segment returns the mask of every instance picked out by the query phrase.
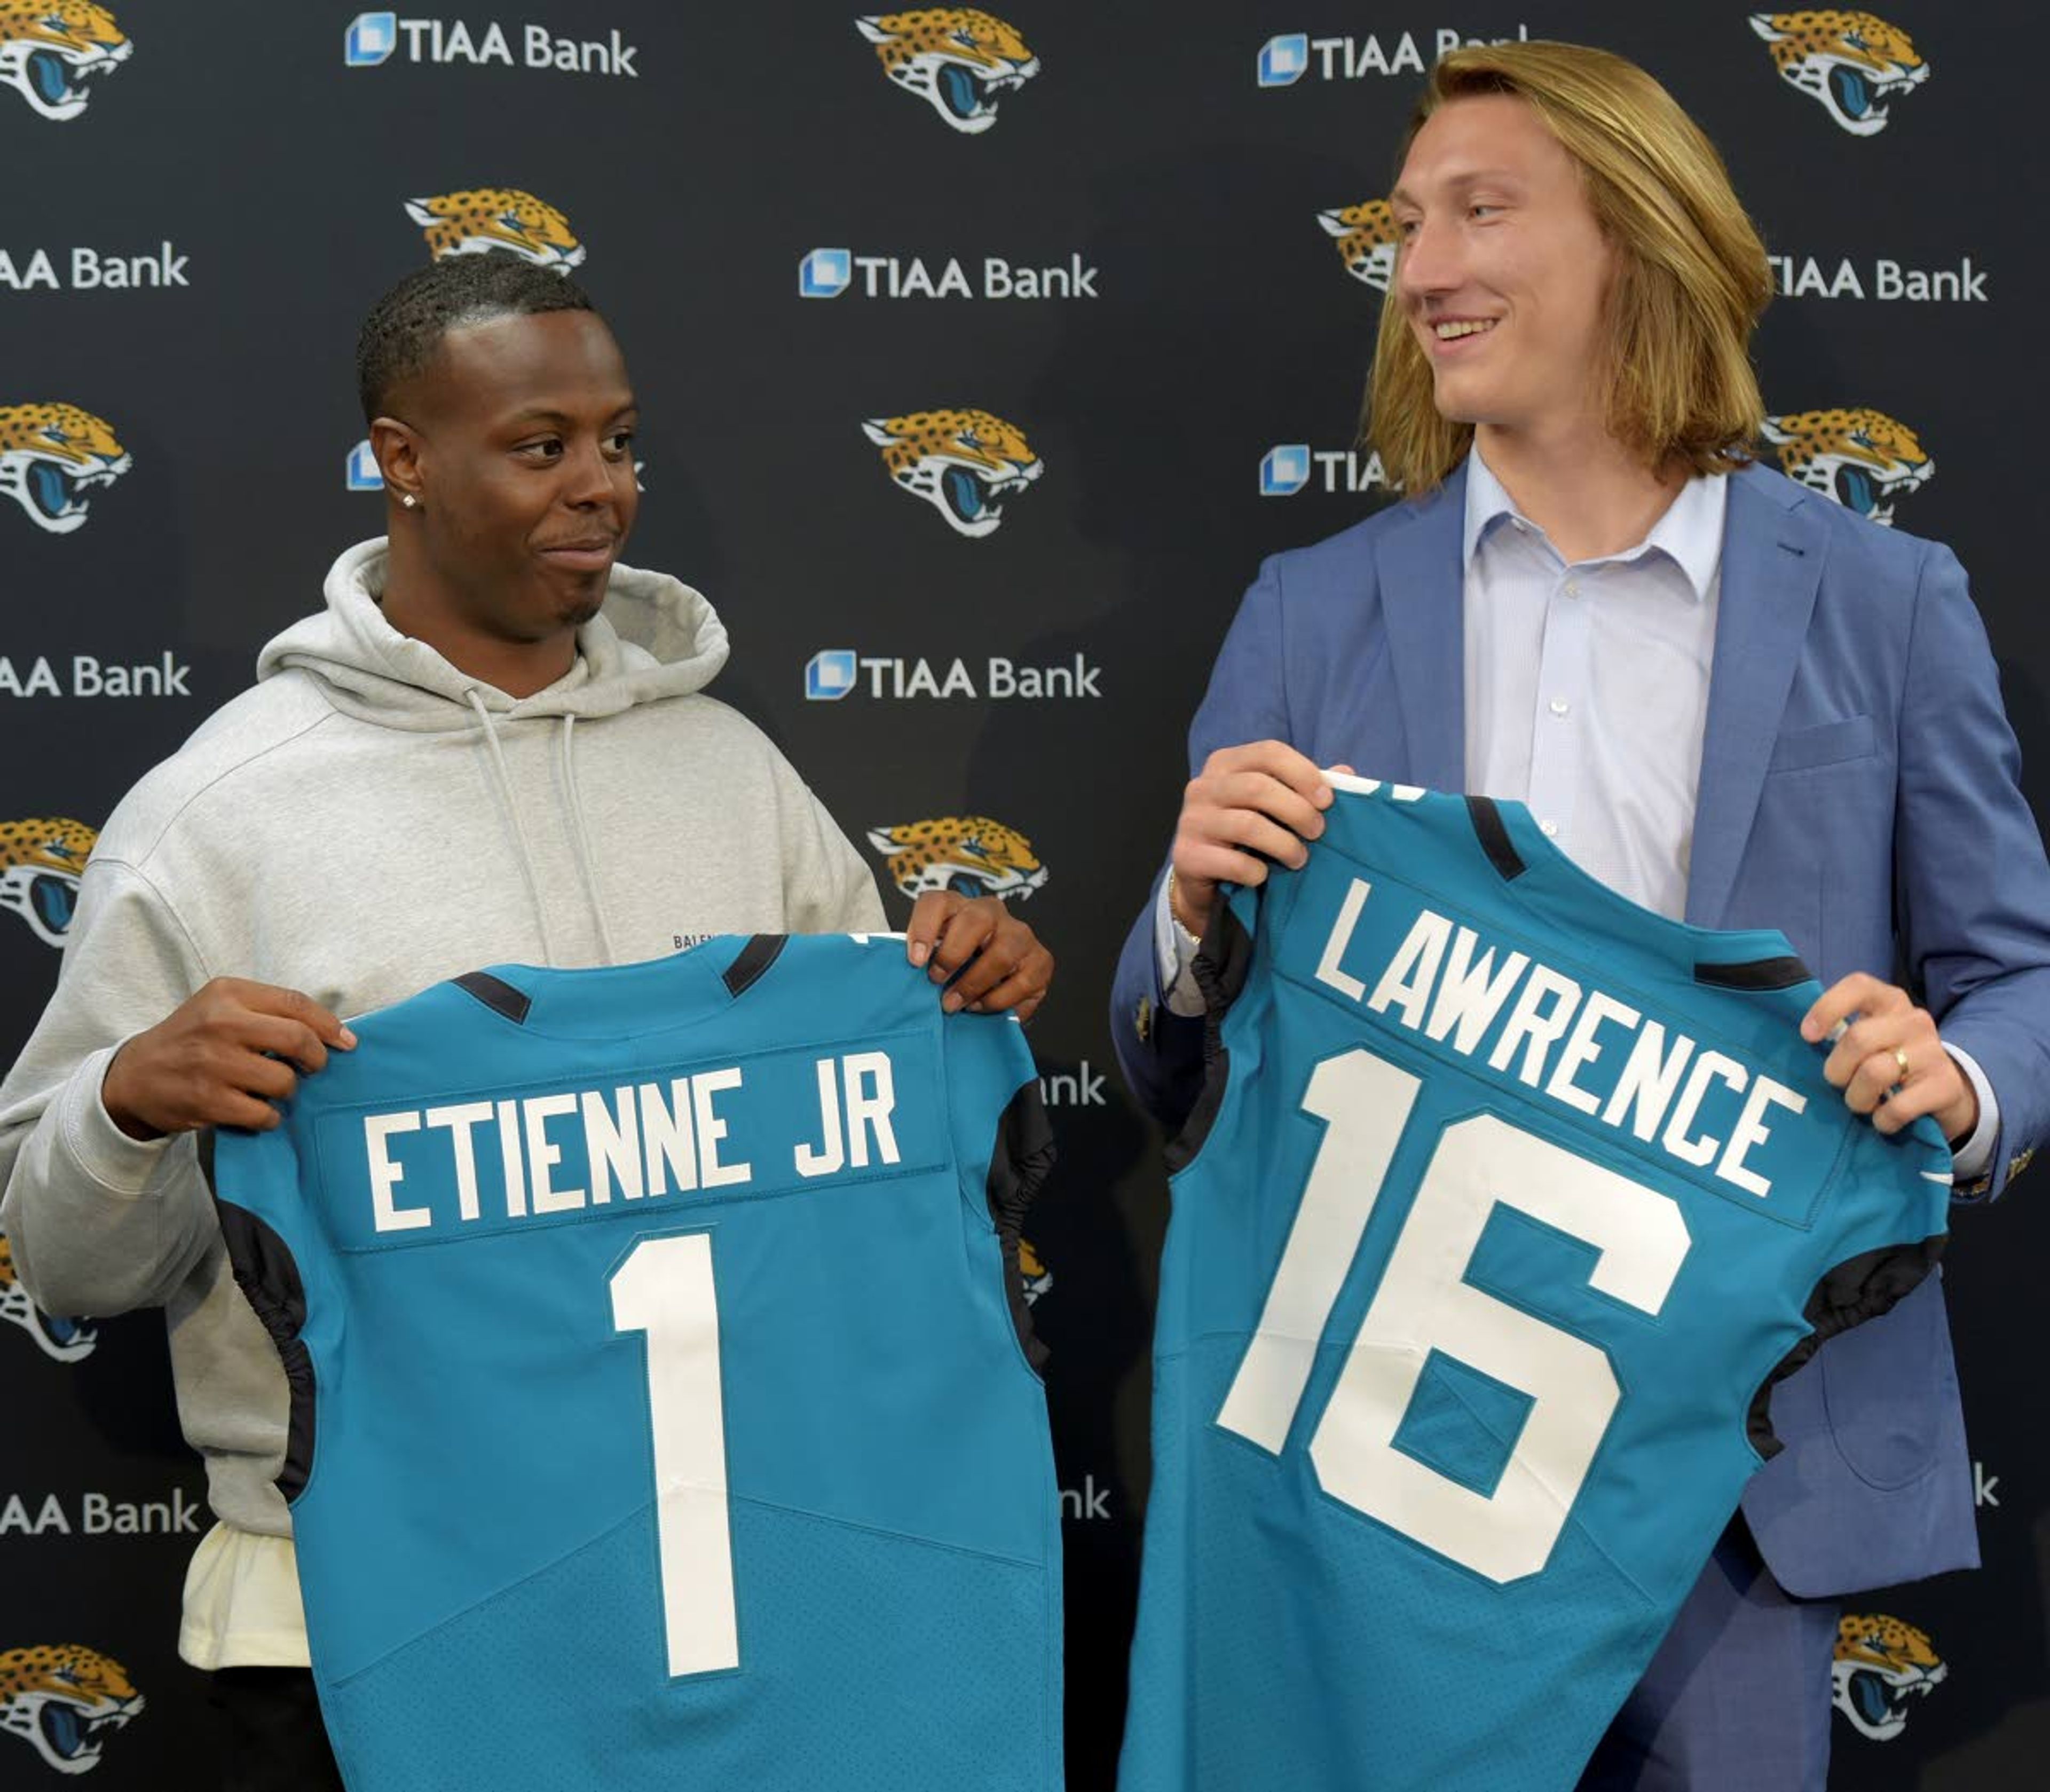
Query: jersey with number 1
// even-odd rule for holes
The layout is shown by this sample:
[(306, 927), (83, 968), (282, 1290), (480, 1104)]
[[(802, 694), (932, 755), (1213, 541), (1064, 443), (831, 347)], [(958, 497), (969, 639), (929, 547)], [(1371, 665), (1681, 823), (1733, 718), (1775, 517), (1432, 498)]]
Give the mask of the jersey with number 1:
[(1693, 1584), (1771, 1439), (1765, 1390), (1822, 1336), (1882, 1311), (1927, 1272), (1946, 1222), (1950, 1155), (1926, 1119), (1890, 1139), (1846, 1108), (1797, 1025), (1820, 991), (1779, 933), (1695, 930), (1636, 907), (1574, 867), (1518, 806), (1336, 777), (1339, 793), (1304, 868), (1237, 894), (1198, 963), (1214, 1015), (1209, 1083), (1182, 1139), (1161, 1284), (1155, 1360), (1154, 1458), (1120, 1792), (1232, 1792), (1272, 1786), (1361, 1792), (1568, 1792)]
[(1051, 1152), (1030, 1054), (1015, 1019), (942, 1014), (936, 989), (892, 936), (719, 939), (671, 959), (614, 968), (474, 973), (353, 1023), (360, 1044), (303, 1081), (275, 1132), (217, 1136), (212, 1169), (238, 1279), (282, 1350), (294, 1397), (286, 1473), (321, 1705), (350, 1792), (591, 1792), (609, 1787), (862, 1792), (1052, 1791), (1062, 1784), (1058, 1494), (1016, 1264), (1016, 1224)]

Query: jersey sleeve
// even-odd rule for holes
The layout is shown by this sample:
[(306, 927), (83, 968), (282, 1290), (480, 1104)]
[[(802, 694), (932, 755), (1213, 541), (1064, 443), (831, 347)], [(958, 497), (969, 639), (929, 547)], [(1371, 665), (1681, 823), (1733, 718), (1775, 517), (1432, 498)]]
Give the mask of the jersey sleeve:
[(276, 1484), (288, 1503), (304, 1490), (313, 1467), (316, 1393), (316, 1370), (305, 1338), (309, 1317), (309, 1275), (316, 1283), (314, 1297), (327, 1319), (338, 1325), (341, 1308), (320, 1280), (321, 1252), (302, 1193), (296, 1152), (288, 1125), (263, 1133), (208, 1129), (199, 1135), (197, 1157), (210, 1188), (235, 1280), (278, 1351), (290, 1391), (286, 1446)]
[(965, 1198), (980, 1203), (1002, 1244), (1005, 1299), (1027, 1358), (1036, 1369), (1046, 1359), (1046, 1347), (1036, 1337), (1026, 1298), (1019, 1250), (1025, 1217), (1052, 1167), (1056, 1150), (1031, 1052), (1018, 1022), (1007, 1016), (959, 1015), (943, 1019), (953, 1141)]
[(1218, 909), (1191, 968), (1204, 996), (1202, 1085), (1180, 1129), (1167, 1143), (1166, 1158), (1171, 1175), (1192, 1162), (1215, 1127), (1230, 1083), (1230, 1055), (1224, 1042), (1224, 1020), (1244, 991), (1253, 966), (1263, 893), (1260, 888), (1234, 887)]
[(1767, 1460), (1781, 1448), (1768, 1416), (1771, 1389), (1804, 1365), (1828, 1340), (1888, 1312), (1936, 1270), (1945, 1248), (1952, 1178), (1950, 1151), (1931, 1121), (1924, 1120), (1892, 1139), (1861, 1122), (1825, 1198), (1841, 1210), (1837, 1236), (1875, 1241), (1825, 1267), (1817, 1278), (1803, 1311), (1810, 1329), (1760, 1385), (1749, 1410), (1748, 1428), (1752, 1445)]

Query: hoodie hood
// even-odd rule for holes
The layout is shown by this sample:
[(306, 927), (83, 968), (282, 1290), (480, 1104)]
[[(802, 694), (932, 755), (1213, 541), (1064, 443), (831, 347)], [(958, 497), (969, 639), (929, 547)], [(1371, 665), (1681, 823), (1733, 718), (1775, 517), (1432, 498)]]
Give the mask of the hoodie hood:
[(326, 608), (273, 637), (259, 655), (259, 682), (294, 669), (314, 678), (336, 708), (364, 721), (396, 728), (437, 733), (475, 727), (479, 706), (497, 719), (603, 717), (650, 700), (696, 692), (710, 684), (730, 653), (727, 633), (711, 605), (698, 591), (667, 575), (614, 565), (600, 614), (577, 632), (578, 661), (560, 681), (517, 699), (458, 670), (435, 649), (393, 629), (379, 606), (388, 567), (387, 540), (379, 537), (346, 550), (335, 562), (325, 582)]

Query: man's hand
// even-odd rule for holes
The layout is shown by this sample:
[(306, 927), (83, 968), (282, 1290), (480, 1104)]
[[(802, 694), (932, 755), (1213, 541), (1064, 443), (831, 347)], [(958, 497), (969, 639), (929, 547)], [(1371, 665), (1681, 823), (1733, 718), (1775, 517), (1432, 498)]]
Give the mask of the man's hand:
[(1318, 839), (1325, 827), (1322, 812), (1334, 800), (1331, 788), (1315, 762), (1282, 742), (1269, 740), (1212, 752), (1198, 777), (1187, 785), (1175, 838), (1171, 863), (1175, 882), (1171, 899), (1175, 918), (1191, 935), (1202, 938), (1209, 924), (1220, 881), (1256, 886), (1266, 878), (1270, 859), (1297, 870), (1308, 858), (1305, 842)]
[(1877, 1130), (1890, 1136), (1924, 1113), (1933, 1116), (1948, 1140), (1966, 1139), (1978, 1124), (1977, 1093), (1942, 1043), (1934, 1018), (1904, 990), (1868, 975), (1855, 974), (1841, 980), (1823, 994), (1803, 1019), (1801, 1034), (1811, 1042), (1822, 1042), (1838, 1023), (1857, 1016), (1838, 1038), (1823, 1067), (1827, 1081), (1844, 1091), (1846, 1104), (1856, 1112), (1872, 1115)]
[(158, 1025), (128, 1039), (116, 1052), (102, 1081), (102, 1101), (111, 1119), (128, 1136), (147, 1140), (215, 1124), (266, 1131), (281, 1118), (271, 1102), (290, 1097), (300, 1076), (323, 1068), (329, 1049), (353, 1050), (357, 1039), (337, 1017), (299, 991), (237, 979), (216, 979), (203, 986)]
[(994, 896), (969, 899), (950, 892), (931, 892), (918, 898), (906, 929), (907, 955), (914, 965), (926, 966), (934, 983), (949, 984), (941, 1005), (949, 1013), (965, 1008), (980, 1014), (1015, 1011), (1021, 1023), (1032, 1019), (1050, 986), (1054, 960), (1031, 929)]

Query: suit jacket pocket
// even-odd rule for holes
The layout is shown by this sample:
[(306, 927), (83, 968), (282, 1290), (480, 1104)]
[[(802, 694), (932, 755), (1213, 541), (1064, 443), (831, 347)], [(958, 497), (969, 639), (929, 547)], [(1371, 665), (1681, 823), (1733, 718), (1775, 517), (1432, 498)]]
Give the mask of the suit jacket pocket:
[(1848, 1466), (1867, 1484), (1882, 1491), (1900, 1488), (1927, 1474), (1935, 1465), (1945, 1398), (1954, 1399), (1955, 1372), (1939, 1276), (1933, 1274), (1888, 1312), (1830, 1339), (1818, 1354), (1824, 1399), (1834, 1441)]
[(1861, 715), (1781, 733), (1776, 740), (1767, 767), (1768, 774), (1822, 766), (1870, 756), (1874, 748), (1874, 732), (1871, 717)]

